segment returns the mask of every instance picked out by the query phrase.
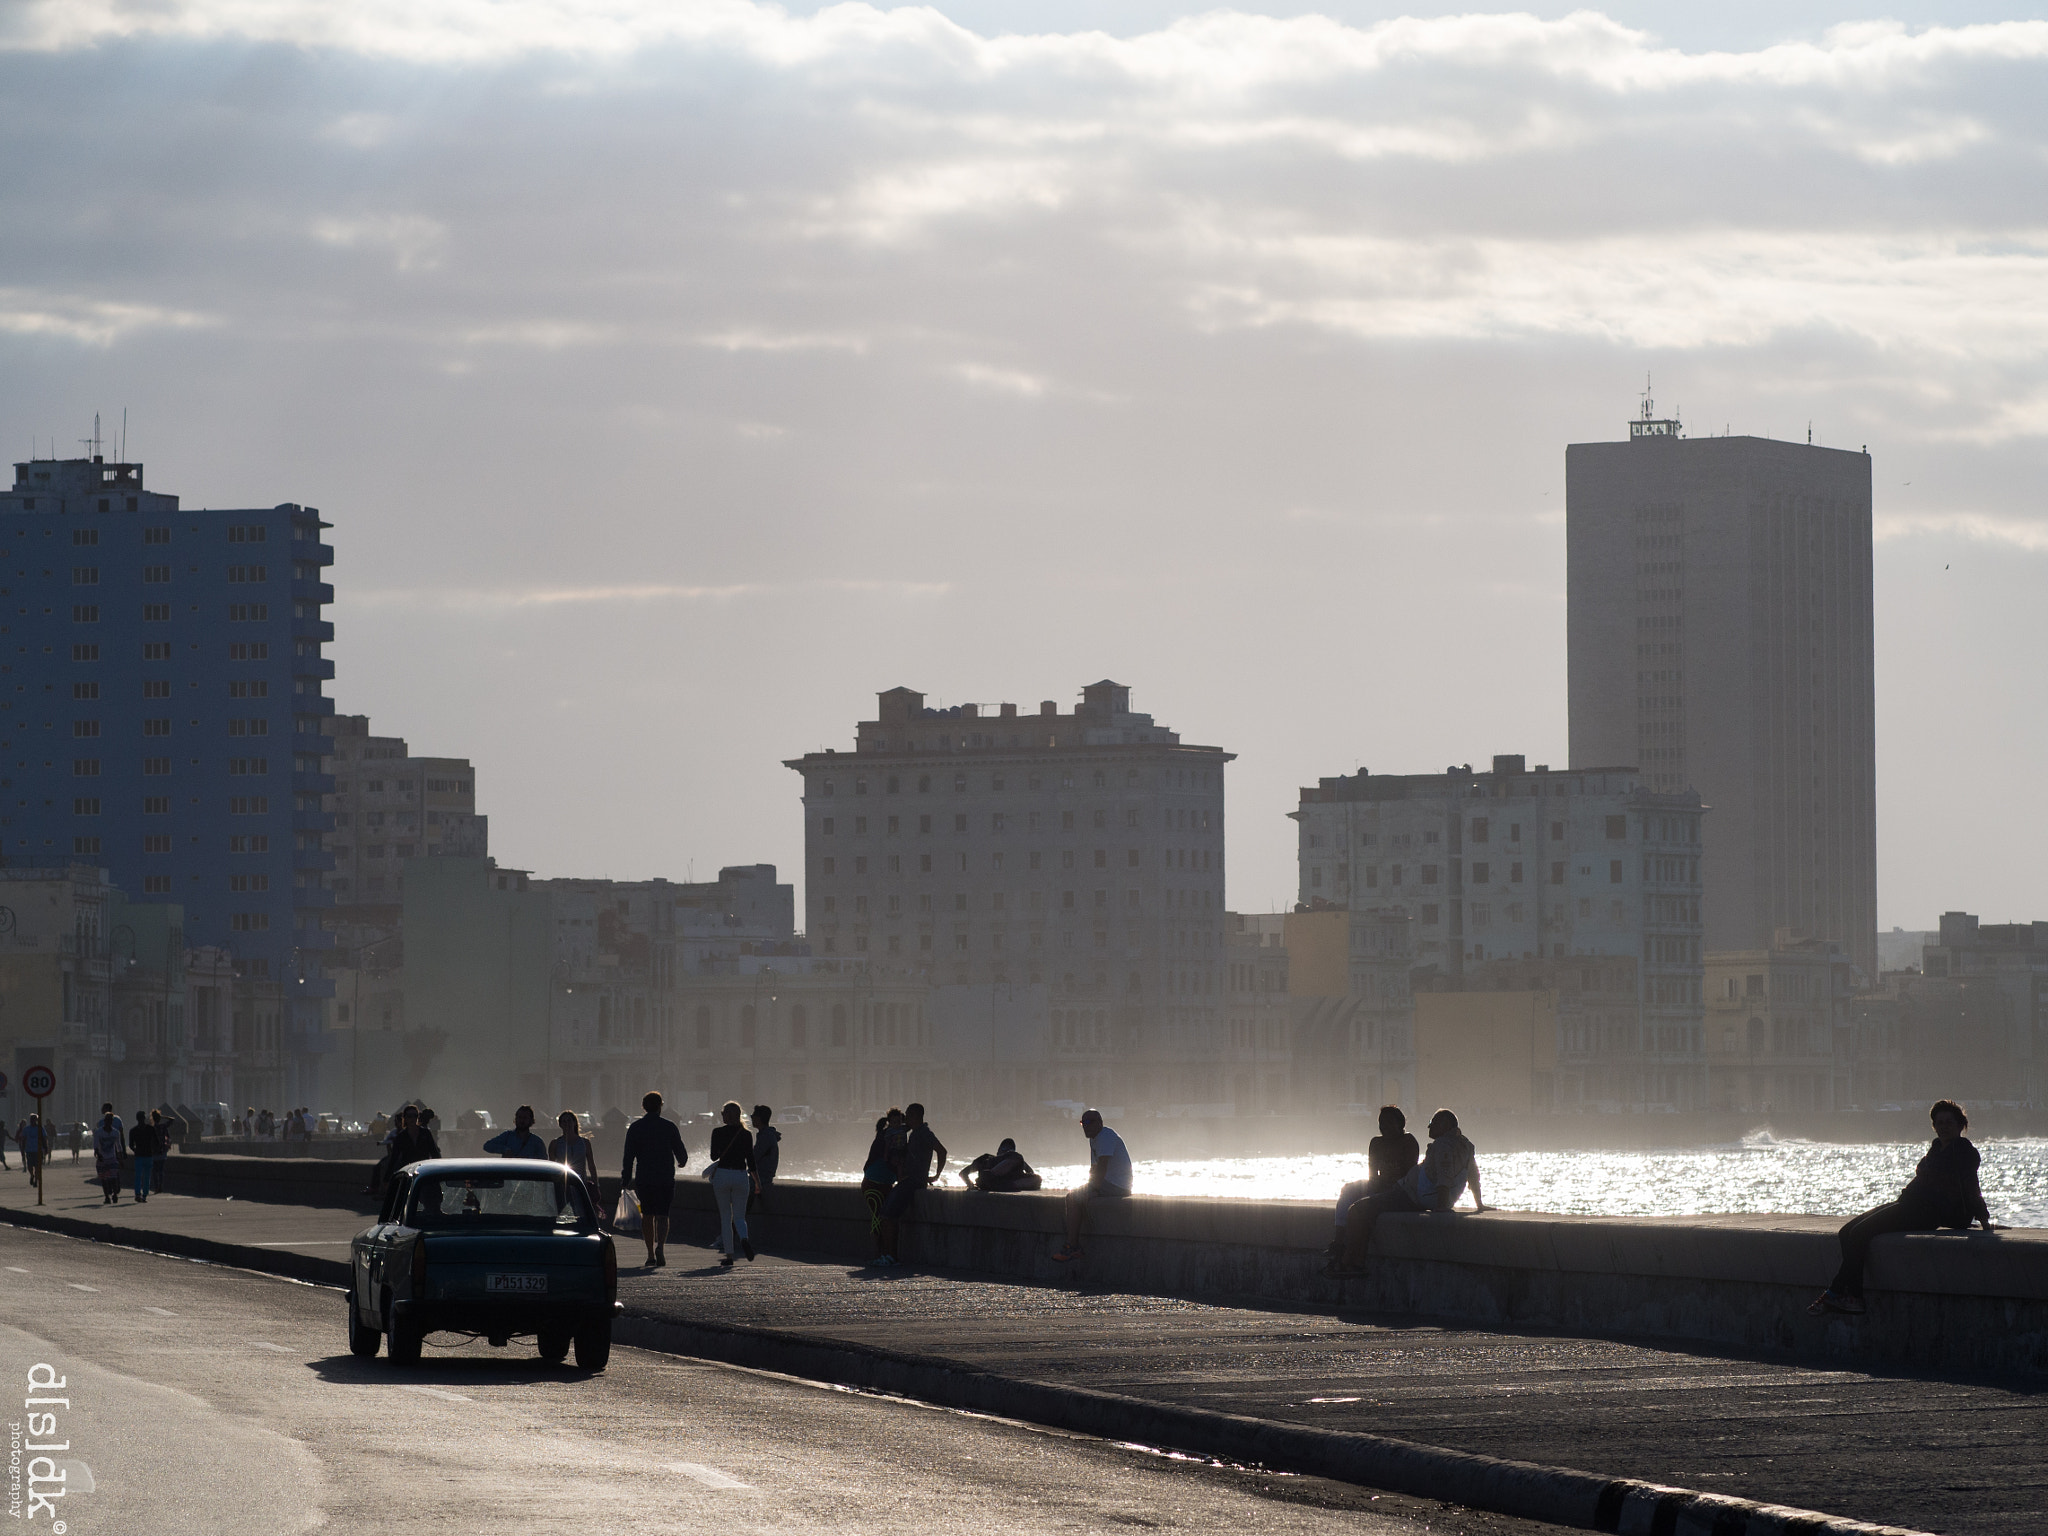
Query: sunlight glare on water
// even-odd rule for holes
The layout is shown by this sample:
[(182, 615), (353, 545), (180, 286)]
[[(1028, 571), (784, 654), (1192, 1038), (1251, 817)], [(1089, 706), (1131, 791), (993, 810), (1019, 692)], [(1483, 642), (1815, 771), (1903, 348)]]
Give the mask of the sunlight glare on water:
[[(1729, 1213), (1766, 1213), (1846, 1216), (1897, 1197), (1928, 1144), (1844, 1145), (1762, 1137), (1718, 1147), (1682, 1150), (1480, 1153), (1481, 1180), (1490, 1205), (1531, 1212), (1657, 1216)], [(1136, 1193), (1272, 1200), (1331, 1200), (1344, 1182), (1365, 1176), (1363, 1155), (1312, 1155), (1179, 1161), (1139, 1160), (1133, 1164)], [(1982, 1185), (1995, 1222), (2016, 1227), (2048, 1227), (2048, 1140), (2030, 1138), (1980, 1141)], [(1065, 1189), (1085, 1180), (1084, 1165), (1036, 1164), (1047, 1189)], [(856, 1170), (834, 1168), (811, 1176), (853, 1182)], [(958, 1188), (957, 1177), (950, 1169), (947, 1182)]]

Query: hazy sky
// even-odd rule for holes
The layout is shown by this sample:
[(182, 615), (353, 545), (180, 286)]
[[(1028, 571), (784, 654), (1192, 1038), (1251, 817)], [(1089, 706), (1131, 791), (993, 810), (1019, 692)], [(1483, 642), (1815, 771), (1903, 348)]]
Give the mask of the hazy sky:
[(1165, 3), (969, 0), (941, 10), (616, 0), (17, 0), (0, 11), (0, 435), (11, 459), (129, 413), (129, 454), (191, 505), (317, 504), (335, 524), (337, 705), (428, 752), (471, 756), (499, 859), (547, 874), (706, 877), (722, 862), (801, 863), (797, 783), (779, 759), (849, 740), (880, 689), (907, 684), (939, 703), (1061, 700), (1107, 675), (1186, 739), (1234, 749), (1230, 900), (1256, 910), (1292, 899), (1294, 789), (1335, 771), (1428, 771), (1506, 751), (1565, 762), (1563, 444), (1620, 436), (1647, 373), (1691, 426), (1871, 447), (1876, 480), (1881, 922), (1918, 927), (1952, 906), (1996, 920), (2047, 917), (2042, 658), (2048, 654), (2048, 25), (2005, 7), (1666, 6), (1411, 18), (1389, 4), (1200, 11)]

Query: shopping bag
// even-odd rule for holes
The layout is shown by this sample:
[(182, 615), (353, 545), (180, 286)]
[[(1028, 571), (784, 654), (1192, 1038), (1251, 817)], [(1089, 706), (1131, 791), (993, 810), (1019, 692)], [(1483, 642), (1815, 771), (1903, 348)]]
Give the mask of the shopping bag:
[(614, 1230), (624, 1234), (639, 1234), (642, 1227), (641, 1210), (635, 1193), (630, 1189), (622, 1189), (614, 1217)]

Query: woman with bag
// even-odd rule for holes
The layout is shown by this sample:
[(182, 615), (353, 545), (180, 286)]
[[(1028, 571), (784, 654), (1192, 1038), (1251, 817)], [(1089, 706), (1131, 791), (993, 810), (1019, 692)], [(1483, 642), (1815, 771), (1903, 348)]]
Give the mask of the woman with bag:
[(861, 1192), (869, 1214), (871, 1234), (878, 1258), (882, 1253), (880, 1234), (882, 1207), (897, 1178), (896, 1156), (905, 1134), (903, 1111), (893, 1107), (876, 1121), (875, 1135), (864, 1163)]
[(740, 1104), (730, 1101), (721, 1107), (722, 1124), (711, 1132), (710, 1145), (711, 1164), (707, 1170), (720, 1218), (721, 1265), (731, 1267), (735, 1261), (735, 1243), (751, 1263), (755, 1256), (744, 1215), (749, 1193), (758, 1190), (753, 1137), (743, 1124)]

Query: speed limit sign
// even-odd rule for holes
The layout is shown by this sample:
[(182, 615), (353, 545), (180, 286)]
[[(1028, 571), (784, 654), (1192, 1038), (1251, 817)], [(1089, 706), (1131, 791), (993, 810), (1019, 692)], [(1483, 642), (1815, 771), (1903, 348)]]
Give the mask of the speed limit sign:
[(33, 1066), (24, 1071), (22, 1078), (22, 1088), (27, 1095), (39, 1099), (46, 1098), (54, 1092), (55, 1078), (51, 1069), (45, 1066)]

